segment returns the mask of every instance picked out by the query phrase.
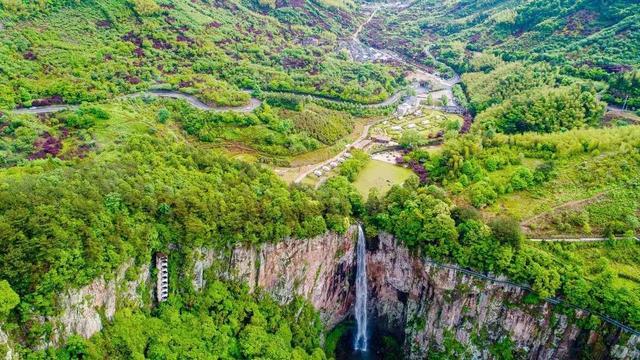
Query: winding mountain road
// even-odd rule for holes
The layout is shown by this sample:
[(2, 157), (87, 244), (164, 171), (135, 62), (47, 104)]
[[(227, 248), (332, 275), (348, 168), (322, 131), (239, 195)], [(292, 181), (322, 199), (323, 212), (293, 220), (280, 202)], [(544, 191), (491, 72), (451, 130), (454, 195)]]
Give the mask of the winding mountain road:
[[(417, 80), (428, 80), (435, 88), (440, 86), (440, 91), (451, 93), (451, 87), (459, 81), (459, 77), (447, 80), (429, 72), (425, 67), (407, 60), (400, 55), (392, 51), (384, 49), (383, 50), (371, 48), (360, 41), (359, 36), (362, 31), (372, 20), (380, 9), (384, 7), (391, 8), (401, 6), (401, 3), (377, 5), (369, 16), (356, 30), (349, 40), (370, 52), (382, 54), (387, 58), (403, 64), (414, 69), (414, 74)], [(261, 105), (262, 101), (256, 97), (251, 97), (248, 104), (234, 107), (212, 106), (203, 102), (193, 95), (173, 90), (155, 89), (116, 97), (115, 99), (124, 99), (150, 96), (183, 100), (199, 110), (208, 111), (231, 111), (245, 113), (252, 112)], [(359, 142), (367, 138), (369, 130), (373, 124), (364, 125), (361, 133), (356, 140), (345, 146), (344, 150), (330, 159), (314, 164), (298, 167), (302, 172), (295, 178), (294, 183), (298, 183), (315, 170), (332, 162), (343, 156), (352, 147)], [(36, 107), (16, 109), (11, 112), (15, 114), (40, 114), (77, 109), (79, 105), (49, 105)], [(406, 95), (406, 89), (401, 89), (383, 101), (373, 104), (360, 104), (365, 108), (379, 108), (393, 105), (400, 102)], [(293, 94), (302, 98), (315, 99), (339, 103), (349, 103), (344, 101), (306, 94), (292, 93), (281, 93), (285, 94)], [(408, 103), (416, 102), (410, 97), (404, 101)], [(420, 87), (415, 83), (413, 87)]]
[[(114, 98), (115, 100), (142, 97), (159, 97), (183, 100), (199, 110), (208, 111), (216, 111), (221, 112), (230, 111), (244, 113), (249, 113), (253, 111), (262, 104), (262, 100), (251, 96), (247, 105), (234, 106), (213, 106), (203, 102), (193, 95), (173, 90), (150, 90), (121, 96)], [(38, 106), (27, 108), (19, 108), (11, 111), (15, 114), (42, 114), (77, 109), (79, 105), (72, 105), (59, 104), (55, 105)], [(368, 104), (358, 104), (365, 108), (377, 108), (389, 106), (399, 102), (406, 92), (406, 89), (401, 89), (386, 99), (378, 103)], [(314, 99), (336, 103), (346, 103), (357, 104), (357, 103), (307, 94), (281, 92), (280, 94), (292, 94), (298, 96), (302, 99)], [(272, 92), (272, 94), (278, 94), (278, 92)], [(247, 89), (245, 92), (250, 93)]]
[[(445, 91), (453, 104), (452, 87), (461, 80), (457, 74), (453, 79), (446, 80), (436, 75), (429, 72), (425, 67), (407, 60), (395, 52), (384, 49), (383, 50), (370, 47), (361, 42), (359, 35), (369, 22), (370, 23), (380, 9), (387, 7), (391, 8), (396, 7), (402, 3), (395, 3), (393, 4), (379, 4), (374, 7), (372, 12), (362, 24), (357, 29), (351, 37), (352, 46), (350, 47), (353, 59), (358, 57), (353, 55), (353, 51), (359, 51), (366, 47), (365, 52), (377, 53), (382, 54), (387, 58), (403, 64), (414, 69), (414, 76), (416, 80), (426, 80), (430, 82), (434, 88), (441, 88), (437, 91)], [(345, 146), (345, 149), (333, 157), (324, 161), (315, 164), (302, 166), (297, 169), (303, 171), (295, 178), (294, 183), (300, 183), (303, 179), (314, 171), (335, 161), (346, 153), (351, 148), (361, 141), (367, 138), (369, 130), (373, 124), (367, 124), (363, 129), (361, 134), (356, 140)], [(404, 91), (400, 91), (381, 103), (372, 106), (384, 106), (392, 104), (400, 100), (404, 94)], [(416, 102), (415, 96), (411, 96), (404, 100), (409, 106)], [(420, 84), (413, 84), (416, 91), (420, 89)]]
[[(115, 99), (122, 99), (142, 97), (148, 96), (153, 97), (161, 97), (185, 100), (192, 106), (203, 111), (232, 111), (246, 113), (251, 112), (261, 105), (261, 100), (252, 97), (248, 104), (235, 107), (211, 106), (203, 102), (194, 96), (192, 95), (172, 90), (161, 90), (158, 89), (135, 93), (117, 97)], [(73, 110), (78, 108), (78, 105), (50, 105), (46, 106), (40, 106), (28, 108), (22, 108), (13, 110), (13, 114), (39, 114), (56, 112), (66, 110)]]

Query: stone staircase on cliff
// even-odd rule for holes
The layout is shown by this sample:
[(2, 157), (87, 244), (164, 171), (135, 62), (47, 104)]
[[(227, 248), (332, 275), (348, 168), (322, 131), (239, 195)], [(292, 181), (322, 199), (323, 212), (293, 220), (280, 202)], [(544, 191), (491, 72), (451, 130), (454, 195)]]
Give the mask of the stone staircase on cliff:
[(161, 253), (157, 253), (156, 256), (157, 282), (156, 286), (157, 302), (163, 302), (167, 300), (169, 292), (169, 286), (168, 282), (169, 278), (168, 273), (168, 255)]

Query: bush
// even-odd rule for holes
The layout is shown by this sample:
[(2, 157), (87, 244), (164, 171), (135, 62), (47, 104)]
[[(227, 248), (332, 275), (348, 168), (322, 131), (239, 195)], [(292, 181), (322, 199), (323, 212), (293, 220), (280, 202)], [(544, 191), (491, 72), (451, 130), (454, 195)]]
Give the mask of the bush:
[(518, 221), (511, 217), (498, 217), (489, 222), (489, 226), (493, 235), (500, 243), (509, 245), (518, 251), (522, 245), (524, 237)]
[(527, 189), (529, 187), (534, 184), (534, 176), (532, 172), (527, 168), (523, 167), (519, 167), (512, 175), (510, 179), (510, 184), (514, 191)]
[(168, 120), (171, 114), (170, 111), (165, 108), (162, 108), (158, 111), (157, 116), (158, 122), (162, 123), (163, 125)]
[(148, 16), (153, 15), (157, 13), (161, 10), (160, 6), (153, 0), (132, 0), (132, 4), (134, 9), (138, 15), (143, 16)]
[(9, 283), (5, 280), (0, 280), (0, 321), (4, 319), (8, 315), (10, 311), (18, 305), (20, 301), (20, 297), (14, 292)]
[(469, 190), (469, 199), (474, 207), (480, 208), (494, 203), (497, 199), (498, 195), (491, 185), (485, 181), (481, 181), (472, 185)]
[(365, 152), (360, 150), (354, 150), (352, 153), (352, 157), (345, 161), (340, 167), (339, 172), (341, 176), (345, 176), (350, 182), (354, 182), (356, 180), (357, 176), (361, 170), (365, 167), (371, 157)]
[(416, 148), (424, 144), (426, 141), (425, 137), (415, 130), (408, 130), (403, 132), (399, 140), (399, 145), (406, 149), (411, 149)]

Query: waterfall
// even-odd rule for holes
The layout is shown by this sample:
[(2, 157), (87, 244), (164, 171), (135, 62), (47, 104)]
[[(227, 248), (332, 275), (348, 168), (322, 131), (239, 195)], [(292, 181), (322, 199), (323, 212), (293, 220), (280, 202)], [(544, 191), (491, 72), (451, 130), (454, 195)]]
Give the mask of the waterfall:
[(356, 252), (357, 269), (356, 276), (356, 292), (355, 315), (357, 326), (357, 330), (355, 338), (354, 349), (357, 351), (367, 351), (367, 281), (366, 258), (366, 248), (364, 232), (362, 226), (359, 224), (358, 233), (358, 238)]

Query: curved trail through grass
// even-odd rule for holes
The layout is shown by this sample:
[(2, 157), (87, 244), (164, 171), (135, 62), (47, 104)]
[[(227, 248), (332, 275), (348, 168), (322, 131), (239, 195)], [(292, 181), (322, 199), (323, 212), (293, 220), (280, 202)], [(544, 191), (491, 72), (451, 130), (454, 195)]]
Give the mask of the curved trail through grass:
[[(612, 239), (617, 240), (621, 240), (628, 239), (628, 237), (615, 237), (611, 238), (607, 237), (546, 237), (542, 238), (531, 238), (527, 240), (534, 242), (560, 242), (575, 243), (580, 242), (584, 243), (593, 242), (601, 242), (606, 241)], [(633, 237), (636, 241), (640, 241), (640, 239), (636, 237)]]

